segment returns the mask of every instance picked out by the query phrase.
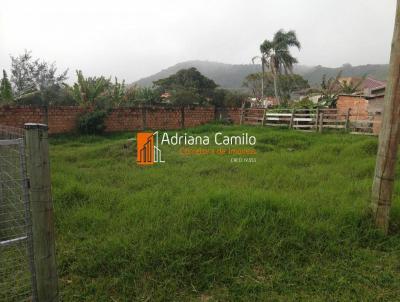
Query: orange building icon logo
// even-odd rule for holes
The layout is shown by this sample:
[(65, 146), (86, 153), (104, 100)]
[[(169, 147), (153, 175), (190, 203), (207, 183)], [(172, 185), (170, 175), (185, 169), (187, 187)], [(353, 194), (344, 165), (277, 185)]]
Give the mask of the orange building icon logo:
[(137, 133), (137, 164), (142, 165), (152, 165), (155, 163), (163, 163), (161, 151), (158, 147), (158, 130), (157, 132), (151, 133), (145, 132), (141, 132)]

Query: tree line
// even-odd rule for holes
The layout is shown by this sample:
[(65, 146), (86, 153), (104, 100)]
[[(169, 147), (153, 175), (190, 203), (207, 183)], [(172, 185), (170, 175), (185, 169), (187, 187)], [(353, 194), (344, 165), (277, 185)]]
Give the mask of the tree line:
[(76, 70), (76, 81), (71, 85), (67, 84), (68, 69), (59, 73), (55, 64), (33, 58), (31, 52), (26, 51), (17, 57), (11, 56), (11, 77), (4, 69), (0, 87), (0, 105), (35, 105), (39, 106), (62, 105), (77, 105), (88, 107), (110, 108), (112, 107), (162, 104), (163, 105), (192, 105), (239, 106), (248, 95), (244, 92), (222, 89), (212, 80), (204, 76), (195, 68), (184, 69), (166, 78), (155, 81), (153, 87), (140, 87), (136, 85), (126, 85), (124, 81), (120, 81), (116, 78), (100, 76), (85, 76), (81, 70)]

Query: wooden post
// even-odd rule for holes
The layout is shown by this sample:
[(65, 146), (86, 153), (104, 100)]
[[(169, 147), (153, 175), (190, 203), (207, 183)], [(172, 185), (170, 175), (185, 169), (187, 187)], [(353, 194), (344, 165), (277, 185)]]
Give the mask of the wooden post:
[(319, 130), (322, 134), (323, 130), (323, 124), (324, 114), (322, 111), (320, 115), (319, 126)]
[(349, 117), (350, 119), (350, 110), (352, 109), (348, 108), (348, 110), (346, 114), (345, 129), (346, 132), (348, 132), (350, 124)]
[(315, 125), (315, 131), (318, 132), (319, 115), (319, 108), (316, 109)]
[(400, 14), (400, 0), (398, 0), (393, 38), (391, 48), (391, 52), (389, 70), (386, 90), (384, 104), (383, 120), (379, 138), (379, 143), (372, 192), (371, 206), (375, 225), (384, 232), (387, 233), (389, 224), (389, 219), (394, 181), (396, 162), (396, 157), (398, 148), (400, 133), (400, 122), (399, 118), (400, 108)]
[(339, 125), (338, 122), (339, 114), (337, 109), (333, 112), (335, 112), (335, 129), (337, 130)]
[(59, 300), (58, 289), (58, 282), (56, 269), (55, 248), (54, 218), (51, 191), (51, 185), (49, 155), (48, 140), (48, 130), (47, 125), (29, 123), (25, 125), (28, 162), (28, 171), (30, 186), (30, 196), (32, 219), (33, 247), (35, 269), (36, 273), (36, 280), (38, 299), (39, 302), (55, 302)]
[(289, 127), (290, 129), (293, 128), (293, 122), (295, 111), (295, 110), (293, 107), (291, 114)]
[(267, 111), (266, 107), (263, 112), (262, 125), (263, 127), (265, 124), (265, 120)]
[(244, 124), (243, 123), (243, 120), (245, 112), (245, 110), (246, 102), (242, 102), (240, 116), (240, 125)]

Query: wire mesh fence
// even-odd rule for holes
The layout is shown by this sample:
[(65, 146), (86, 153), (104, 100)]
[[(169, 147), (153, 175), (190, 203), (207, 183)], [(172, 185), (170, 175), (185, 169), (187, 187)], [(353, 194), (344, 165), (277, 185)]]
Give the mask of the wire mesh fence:
[(29, 204), (29, 197), (25, 158), (23, 130), (9, 127), (0, 126), (0, 301), (36, 301), (35, 278), (33, 259), (32, 234)]

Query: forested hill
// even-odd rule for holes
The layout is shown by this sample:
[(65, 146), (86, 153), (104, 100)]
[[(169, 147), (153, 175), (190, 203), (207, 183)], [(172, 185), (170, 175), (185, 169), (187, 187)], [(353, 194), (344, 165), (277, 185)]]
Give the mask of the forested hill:
[[(245, 64), (239, 65), (205, 61), (189, 61), (179, 63), (150, 76), (141, 79), (136, 82), (135, 83), (141, 86), (152, 86), (153, 81), (163, 78), (175, 73), (181, 69), (186, 69), (192, 67), (197, 68), (201, 73), (215, 81), (220, 87), (234, 89), (238, 89), (242, 87), (243, 80), (248, 74), (261, 71), (260, 65), (254, 64)], [(325, 74), (329, 77), (337, 75), (339, 71), (342, 71), (342, 76), (359, 76), (368, 75), (377, 79), (385, 80), (388, 70), (388, 64), (383, 64), (352, 66), (349, 64), (344, 64), (342, 67), (333, 68), (318, 66), (313, 67), (301, 65), (295, 65), (294, 72), (301, 75), (308, 80), (311, 85), (315, 85), (320, 83), (323, 75)]]
[(346, 77), (351, 76), (369, 76), (379, 80), (386, 80), (388, 72), (388, 64), (370, 64), (366, 65), (352, 66), (349, 64), (344, 64), (343, 66), (335, 68), (331, 68), (327, 67), (319, 66), (314, 67), (309, 71), (302, 74), (300, 73), (304, 78), (308, 80), (311, 85), (320, 83), (322, 78), (325, 73), (327, 77), (335, 77), (341, 70), (342, 74), (341, 75)]

